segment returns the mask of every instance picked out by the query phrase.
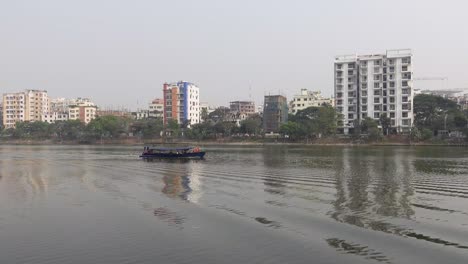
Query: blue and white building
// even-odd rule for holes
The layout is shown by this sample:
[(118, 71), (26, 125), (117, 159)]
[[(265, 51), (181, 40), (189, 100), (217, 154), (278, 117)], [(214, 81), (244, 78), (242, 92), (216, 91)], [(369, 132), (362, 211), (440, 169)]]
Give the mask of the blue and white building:
[(193, 83), (182, 81), (175, 83), (166, 83), (163, 85), (164, 105), (163, 114), (164, 124), (167, 124), (169, 120), (175, 120), (179, 125), (188, 122), (189, 125), (200, 123), (200, 107), (199, 88)]

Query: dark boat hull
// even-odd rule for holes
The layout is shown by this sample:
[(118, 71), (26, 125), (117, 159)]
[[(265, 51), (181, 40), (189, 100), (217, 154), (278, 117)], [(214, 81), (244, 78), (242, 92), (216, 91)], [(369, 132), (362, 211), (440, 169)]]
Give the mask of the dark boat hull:
[(145, 153), (141, 155), (140, 154), (140, 158), (147, 159), (169, 158), (169, 159), (186, 158), (198, 158), (203, 159), (205, 152), (196, 152), (194, 153), (178, 153), (180, 154), (174, 153)]

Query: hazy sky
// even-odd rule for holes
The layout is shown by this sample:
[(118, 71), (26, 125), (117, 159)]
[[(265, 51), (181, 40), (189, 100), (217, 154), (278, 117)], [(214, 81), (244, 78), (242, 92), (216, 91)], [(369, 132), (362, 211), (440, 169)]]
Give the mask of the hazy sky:
[[(28, 89), (46, 89), (51, 97), (90, 97), (101, 106), (114, 106), (143, 107), (150, 99), (161, 96), (162, 83), (181, 80), (195, 82), (201, 89), (201, 99), (215, 105), (223, 105), (232, 100), (249, 99), (249, 86), (252, 86), (252, 98), (257, 102), (262, 102), (264, 93), (284, 93), (289, 97), (302, 88), (320, 90), (326, 95), (331, 95), (333, 88), (333, 61), (335, 55), (362, 53), (382, 53), (387, 49), (412, 48), (414, 55), (414, 72), (417, 77), (448, 76), (448, 88), (468, 87), (468, 1), (402, 0), (344, 0), (340, 1), (284, 0), (146, 0), (74, 0), (42, 0), (38, 1), (0, 0), (0, 93)], [(428, 87), (441, 88), (442, 81), (422, 82), (414, 83), (421, 88)]]

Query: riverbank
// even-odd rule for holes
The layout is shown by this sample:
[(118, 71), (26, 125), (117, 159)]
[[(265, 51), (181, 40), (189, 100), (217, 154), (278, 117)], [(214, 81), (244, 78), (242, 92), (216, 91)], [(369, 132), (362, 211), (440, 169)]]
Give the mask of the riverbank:
[(373, 141), (355, 140), (348, 138), (336, 138), (316, 139), (312, 141), (304, 142), (289, 142), (282, 139), (273, 140), (269, 139), (245, 140), (228, 140), (224, 139), (216, 140), (201, 140), (203, 141), (180, 139), (163, 143), (163, 139), (150, 139), (127, 138), (123, 139), (109, 139), (93, 141), (59, 141), (50, 139), (42, 140), (36, 139), (0, 140), (0, 145), (163, 145), (161, 144), (169, 145), (173, 144), (182, 145), (214, 146), (214, 145), (237, 146), (264, 146), (279, 145), (302, 146), (468, 146), (468, 142), (462, 141), (454, 141), (434, 140), (422, 142), (411, 142), (408, 138), (390, 139), (386, 139), (379, 141)]

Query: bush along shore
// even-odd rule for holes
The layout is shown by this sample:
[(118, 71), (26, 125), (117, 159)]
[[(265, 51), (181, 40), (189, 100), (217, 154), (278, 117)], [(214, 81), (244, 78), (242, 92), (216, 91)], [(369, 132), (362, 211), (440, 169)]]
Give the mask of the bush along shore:
[(164, 127), (162, 119), (151, 119), (135, 120), (122, 117), (108, 116), (98, 117), (86, 125), (78, 120), (59, 121), (52, 124), (38, 121), (34, 122), (17, 122), (15, 128), (2, 129), (0, 135), (0, 143), (5, 144), (140, 144), (149, 143), (160, 144), (164, 143), (193, 144), (309, 144), (332, 145), (454, 145), (466, 145), (468, 132), (468, 111), (462, 109), (454, 102), (437, 96), (427, 95), (417, 95), (414, 99), (414, 126), (405, 134), (398, 134), (391, 126), (392, 119), (383, 114), (378, 119), (366, 118), (360, 122), (355, 122), (353, 133), (349, 135), (341, 135), (336, 133), (341, 124), (341, 115), (331, 106), (310, 107), (299, 111), (294, 115), (289, 115), (289, 121), (281, 126), (277, 134), (265, 134), (262, 128), (262, 118), (259, 114), (252, 115), (238, 124), (234, 121), (226, 108), (219, 108), (210, 114), (202, 113), (202, 123), (189, 126), (189, 122), (179, 124), (171, 120)]

